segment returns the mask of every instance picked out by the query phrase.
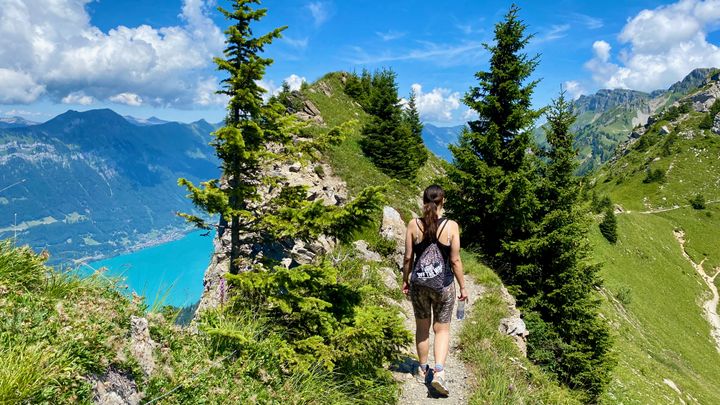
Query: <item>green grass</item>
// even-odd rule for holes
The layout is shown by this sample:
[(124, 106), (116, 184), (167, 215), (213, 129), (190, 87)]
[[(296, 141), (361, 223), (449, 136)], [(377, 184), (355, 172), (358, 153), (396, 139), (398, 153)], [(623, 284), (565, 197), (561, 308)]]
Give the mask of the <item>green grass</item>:
[(501, 318), (508, 316), (507, 304), (502, 300), (499, 288), (501, 284), (499, 277), (491, 270), (482, 264), (471, 254), (463, 251), (462, 258), (466, 273), (472, 275), (478, 284), (482, 284), (487, 290), (479, 300), (475, 302), (472, 314), (464, 323), (460, 337), (462, 356), (473, 372), (475, 379), (469, 404), (579, 404), (577, 397), (569, 390), (560, 386), (552, 377), (524, 358), (510, 337), (499, 333), (497, 329)]
[[(308, 87), (303, 93), (319, 108), (328, 127), (334, 126), (353, 119), (358, 120), (360, 124), (352, 132), (342, 143), (330, 148), (327, 152), (325, 158), (332, 167), (336, 175), (346, 182), (351, 195), (355, 195), (367, 186), (382, 185), (387, 185), (386, 197), (388, 205), (392, 206), (400, 212), (404, 219), (409, 219), (412, 212), (417, 212), (420, 208), (418, 204), (422, 191), (436, 179), (443, 174), (443, 162), (436, 156), (432, 154), (423, 168), (420, 169), (417, 178), (413, 181), (401, 181), (392, 179), (374, 166), (371, 161), (364, 156), (359, 144), (362, 126), (370, 117), (350, 97), (344, 94), (341, 79), (341, 73), (329, 73)], [(331, 96), (326, 95), (320, 89), (321, 85), (331, 91)]]
[(594, 226), (590, 236), (595, 249), (594, 259), (603, 263), (602, 276), (605, 282), (603, 312), (610, 322), (616, 336), (614, 349), (618, 362), (610, 387), (602, 399), (607, 403), (666, 403), (679, 402), (677, 393), (662, 381), (666, 378), (674, 382), (683, 393), (682, 399), (690, 403), (694, 397), (701, 403), (719, 403), (720, 389), (714, 382), (720, 377), (720, 356), (710, 340), (710, 327), (703, 317), (699, 303), (707, 290), (691, 266), (681, 255), (680, 247), (672, 233), (675, 228), (684, 227), (688, 240), (696, 240), (695, 226), (687, 226), (686, 218), (697, 214), (687, 208), (671, 215), (665, 214), (652, 215), (626, 214), (618, 216), (618, 244), (609, 245)]

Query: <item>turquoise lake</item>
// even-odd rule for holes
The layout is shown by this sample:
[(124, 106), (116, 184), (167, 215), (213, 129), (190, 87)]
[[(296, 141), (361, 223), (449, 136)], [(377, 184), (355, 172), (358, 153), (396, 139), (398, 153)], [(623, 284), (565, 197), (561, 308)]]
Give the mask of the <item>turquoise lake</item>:
[(181, 307), (195, 303), (200, 298), (203, 288), (203, 279), (204, 273), (209, 263), (213, 248), (213, 235), (202, 236), (203, 231), (195, 231), (178, 240), (143, 249), (132, 253), (122, 255), (99, 261), (90, 263), (93, 268), (106, 267), (108, 276), (122, 276), (129, 288), (128, 294), (133, 291), (146, 297), (147, 305), (152, 306), (159, 298), (161, 304)]

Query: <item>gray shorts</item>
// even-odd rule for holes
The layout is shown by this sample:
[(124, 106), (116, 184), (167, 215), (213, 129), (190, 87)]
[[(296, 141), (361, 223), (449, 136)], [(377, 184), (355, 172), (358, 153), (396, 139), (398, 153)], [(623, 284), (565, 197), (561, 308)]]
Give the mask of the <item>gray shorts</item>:
[(452, 320), (452, 315), (455, 299), (455, 284), (454, 282), (444, 288), (442, 292), (437, 292), (427, 287), (410, 285), (410, 295), (415, 317), (419, 319), (429, 319), (432, 313), (435, 322), (444, 323), (448, 323)]

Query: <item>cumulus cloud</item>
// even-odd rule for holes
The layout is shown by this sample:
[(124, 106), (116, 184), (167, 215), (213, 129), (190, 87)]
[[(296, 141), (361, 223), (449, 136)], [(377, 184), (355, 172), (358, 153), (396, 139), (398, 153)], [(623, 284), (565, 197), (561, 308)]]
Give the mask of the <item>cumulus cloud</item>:
[(121, 93), (109, 97), (109, 100), (116, 103), (123, 104), (131, 106), (138, 106), (142, 105), (143, 101), (139, 95), (132, 93), (125, 92)]
[(62, 98), (61, 102), (64, 104), (91, 105), (95, 101), (93, 97), (87, 95), (81, 91), (76, 91), (78, 92), (73, 92)]
[(29, 103), (37, 99), (37, 97), (45, 91), (45, 86), (37, 83), (32, 76), (21, 71), (17, 71), (0, 67), (0, 96), (0, 103), (8, 104), (15, 103)]
[(649, 91), (661, 88), (666, 88), (672, 83), (681, 79), (695, 68), (702, 67), (720, 66), (720, 48), (707, 40), (707, 34), (718, 27), (720, 23), (720, 0), (682, 0), (676, 3), (642, 11), (628, 21), (617, 38), (620, 43), (627, 46), (621, 51), (617, 62), (613, 62), (610, 45), (604, 41), (596, 41), (593, 45), (594, 57), (584, 65), (592, 74), (594, 80), (602, 86), (612, 88), (629, 88)]
[(411, 87), (416, 97), (416, 105), (419, 113), (423, 121), (448, 122), (454, 121), (454, 113), (460, 106), (460, 93), (444, 88), (435, 88), (429, 92), (424, 92), (420, 84), (415, 83)]
[(567, 81), (563, 83), (563, 88), (572, 99), (575, 100), (579, 98), (583, 94), (585, 94), (585, 90), (581, 84), (577, 81), (571, 80), (572, 81)]
[(305, 77), (301, 77), (295, 74), (292, 74), (283, 80), (286, 82), (292, 91), (299, 90), (301, 87), (303, 82), (307, 82)]
[(193, 102), (196, 91), (198, 72), (210, 65), (212, 56), (221, 54), (224, 43), (223, 34), (208, 15), (211, 0), (184, 0), (180, 16), (183, 21), (182, 25), (156, 28), (146, 25), (135, 27), (119, 26), (104, 32), (92, 25), (85, 6), (92, 0), (27, 0), (3, 2), (3, 11), (0, 15), (0, 73), (0, 83), (10, 75), (14, 75), (12, 91), (4, 91), (0, 103), (31, 103), (44, 93), (57, 101), (79, 92), (98, 100), (105, 100), (123, 93), (133, 94), (156, 105), (188, 106)]

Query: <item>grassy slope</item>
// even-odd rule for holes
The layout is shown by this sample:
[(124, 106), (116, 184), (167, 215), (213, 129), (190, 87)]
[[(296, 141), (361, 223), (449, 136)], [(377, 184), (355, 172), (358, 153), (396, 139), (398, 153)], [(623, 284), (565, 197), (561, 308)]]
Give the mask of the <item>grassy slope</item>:
[[(710, 293), (688, 261), (682, 257), (679, 244), (673, 235), (673, 230), (680, 228), (686, 232), (687, 250), (696, 263), (706, 257), (706, 271), (720, 264), (720, 233), (720, 206), (713, 204), (700, 211), (687, 207), (689, 198), (700, 192), (709, 200), (720, 199), (718, 160), (720, 153), (720, 137), (696, 129), (701, 115), (693, 113), (674, 132), (680, 135), (671, 148), (671, 155), (663, 154), (662, 144), (669, 137), (656, 134), (664, 122), (652, 127), (646, 136), (655, 137), (658, 141), (644, 152), (635, 149), (617, 161), (604, 167), (597, 175), (597, 191), (610, 195), (614, 202), (629, 211), (618, 216), (619, 243), (613, 247), (607, 243), (596, 228), (590, 233), (595, 249), (595, 259), (604, 264), (602, 274), (606, 284), (604, 310), (617, 332), (616, 350), (619, 362), (613, 382), (605, 400), (611, 403), (666, 403), (679, 402), (678, 396), (687, 402), (720, 403), (720, 357), (710, 337), (710, 326), (703, 317), (701, 303)], [(667, 179), (662, 183), (643, 183), (647, 167), (665, 170)], [(678, 394), (662, 381), (666, 378), (673, 381), (683, 394)], [(675, 207), (682, 208), (651, 214), (637, 212)], [(683, 139), (682, 132), (694, 130), (694, 139)]]
[[(507, 306), (501, 299), (498, 288), (501, 283), (497, 275), (471, 255), (463, 251), (463, 259), (467, 272), (475, 277), (476, 282), (488, 287), (488, 293), (477, 303), (472, 317), (466, 320), (461, 337), (463, 355), (476, 376), (477, 384), (470, 402), (476, 404), (542, 403), (555, 404), (578, 403), (569, 391), (562, 388), (545, 373), (524, 359), (509, 337), (501, 335), (497, 330), (500, 318), (507, 316)], [(365, 187), (373, 185), (388, 185), (387, 204), (397, 209), (407, 221), (419, 209), (418, 199), (424, 188), (443, 173), (443, 162), (432, 154), (414, 182), (398, 182), (383, 174), (363, 155), (358, 143), (361, 136), (359, 126), (344, 142), (328, 151), (327, 158), (337, 175), (345, 180), (351, 193), (357, 193)], [(339, 73), (330, 73), (302, 91), (320, 110), (328, 125), (337, 125), (349, 119), (357, 119), (362, 123), (368, 119), (368, 115), (342, 91), (342, 84)], [(376, 238), (380, 218), (377, 222), (359, 236), (371, 241)], [(330, 97), (318, 89), (322, 81), (331, 92)]]

